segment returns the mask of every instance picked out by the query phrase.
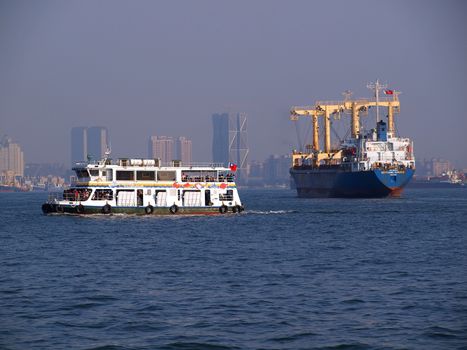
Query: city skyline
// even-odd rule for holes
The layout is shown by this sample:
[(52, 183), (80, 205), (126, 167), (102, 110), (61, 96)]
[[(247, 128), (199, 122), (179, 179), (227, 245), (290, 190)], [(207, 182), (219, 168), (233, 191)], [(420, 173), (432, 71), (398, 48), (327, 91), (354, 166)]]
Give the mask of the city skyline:
[[(113, 154), (142, 157), (147, 139), (151, 134), (184, 135), (196, 145), (193, 154), (196, 159), (210, 161), (211, 145), (210, 115), (215, 111), (234, 110), (246, 112), (249, 117), (250, 155), (252, 159), (264, 159), (269, 153), (284, 154), (298, 147), (294, 126), (289, 119), (289, 109), (295, 105), (309, 105), (320, 99), (341, 99), (343, 90), (351, 89), (356, 97), (368, 97), (367, 83), (378, 78), (392, 89), (400, 90), (401, 112), (396, 121), (399, 134), (413, 139), (416, 158), (450, 158), (456, 167), (467, 167), (465, 130), (467, 122), (457, 110), (465, 97), (467, 50), (462, 33), (466, 32), (465, 3), (460, 1), (434, 2), (413, 1), (373, 2), (363, 1), (299, 2), (240, 2), (225, 4), (209, 1), (182, 4), (147, 2), (136, 6), (122, 1), (106, 2), (109, 6), (73, 2), (55, 3), (47, 0), (41, 3), (3, 2), (0, 13), (0, 75), (0, 117), (2, 130), (15, 138), (32, 161), (68, 163), (69, 129), (82, 125), (106, 125), (112, 128)], [(333, 27), (324, 16), (318, 16), (311, 21), (308, 13), (334, 13)], [(170, 24), (171, 13), (176, 13), (184, 19), (176, 26)], [(382, 27), (379, 16), (384, 13), (391, 19), (388, 25)], [(354, 21), (363, 15), (366, 21)]]
[[(53, 190), (67, 185), (67, 177), (73, 173), (61, 163), (25, 163), (21, 145), (15, 143), (11, 137), (4, 135), (0, 140), (0, 184), (5, 185), (12, 185), (23, 190)], [(250, 187), (277, 187), (286, 188), (291, 185), (289, 171), (292, 159), (290, 154), (272, 154), (262, 160), (251, 160), (236, 170), (238, 180)], [(180, 159), (185, 166), (193, 163), (190, 158), (192, 144), (190, 140), (183, 136), (175, 138), (170, 136), (152, 136), (149, 141), (149, 152), (152, 152), (153, 145), (160, 152), (166, 152), (165, 156), (160, 156), (150, 153), (148, 158), (160, 158), (163, 165), (172, 165), (171, 160)], [(422, 182), (427, 180), (440, 181), (464, 181), (467, 175), (467, 169), (455, 168), (449, 159), (434, 158), (428, 159), (417, 159), (417, 176)], [(227, 122), (227, 128), (224, 133), (224, 141), (228, 139), (228, 144), (235, 144), (238, 139), (238, 125), (243, 119), (245, 127), (240, 129), (246, 134), (246, 117), (243, 113), (234, 114), (222, 113), (212, 115), (214, 129), (217, 122)], [(87, 129), (96, 129), (101, 130), (96, 135), (108, 134), (108, 129), (101, 127), (79, 127), (72, 129), (71, 136), (75, 133), (74, 138), (76, 143), (76, 134), (81, 144), (83, 155), (87, 147)], [(232, 147), (224, 156), (229, 158), (237, 153), (238, 149)], [(213, 152), (216, 141), (213, 136)], [(100, 149), (104, 149), (101, 144)]]

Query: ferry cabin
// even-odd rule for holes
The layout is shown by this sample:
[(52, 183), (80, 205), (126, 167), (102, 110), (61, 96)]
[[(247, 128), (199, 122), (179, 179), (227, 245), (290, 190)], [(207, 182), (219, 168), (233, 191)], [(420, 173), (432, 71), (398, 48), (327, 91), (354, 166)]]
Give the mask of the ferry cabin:
[(243, 207), (237, 191), (234, 174), (229, 168), (213, 166), (199, 166), (183, 167), (174, 160), (171, 167), (159, 167), (157, 159), (120, 159), (117, 164), (111, 164), (111, 160), (104, 160), (94, 164), (84, 164), (73, 169), (76, 173), (77, 180), (72, 187), (64, 192), (62, 200), (54, 201), (55, 205), (45, 208), (44, 212), (97, 213), (109, 213), (170, 214), (183, 213), (192, 214), (238, 212), (242, 211)]

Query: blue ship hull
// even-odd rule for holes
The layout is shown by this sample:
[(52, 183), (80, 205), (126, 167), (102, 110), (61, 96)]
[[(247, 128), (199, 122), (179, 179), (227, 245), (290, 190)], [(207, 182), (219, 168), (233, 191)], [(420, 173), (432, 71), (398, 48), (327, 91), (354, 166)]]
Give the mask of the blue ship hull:
[(385, 197), (391, 195), (400, 195), (404, 187), (410, 180), (414, 173), (414, 169), (394, 170), (383, 170), (377, 169), (373, 170), (352, 172), (343, 170), (339, 167), (317, 168), (298, 167), (289, 169), (294, 180), (299, 197), (339, 197), (362, 198), (376, 198)]

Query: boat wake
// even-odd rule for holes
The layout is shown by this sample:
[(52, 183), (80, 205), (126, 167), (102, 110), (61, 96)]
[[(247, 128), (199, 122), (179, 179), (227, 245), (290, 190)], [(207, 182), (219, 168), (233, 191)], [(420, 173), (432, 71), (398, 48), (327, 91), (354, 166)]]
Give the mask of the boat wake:
[(274, 215), (283, 214), (296, 213), (299, 211), (295, 210), (270, 210), (266, 211), (254, 210), (248, 210), (244, 213), (246, 214), (265, 215)]

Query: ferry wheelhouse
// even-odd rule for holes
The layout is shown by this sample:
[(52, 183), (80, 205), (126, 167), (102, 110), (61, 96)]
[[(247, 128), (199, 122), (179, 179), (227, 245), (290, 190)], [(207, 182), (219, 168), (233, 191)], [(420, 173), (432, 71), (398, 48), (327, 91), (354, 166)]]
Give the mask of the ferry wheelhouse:
[(168, 166), (160, 166), (160, 159), (120, 159), (115, 163), (110, 159), (106, 158), (94, 163), (79, 163), (73, 168), (77, 178), (70, 188), (64, 191), (60, 198), (51, 198), (41, 206), (44, 214), (57, 213), (82, 214), (104, 214), (119, 213), (143, 215), (212, 214), (238, 213), (245, 210), (239, 196), (235, 180), (235, 174), (236, 166), (226, 167), (214, 164), (183, 166), (180, 161), (174, 161)]

